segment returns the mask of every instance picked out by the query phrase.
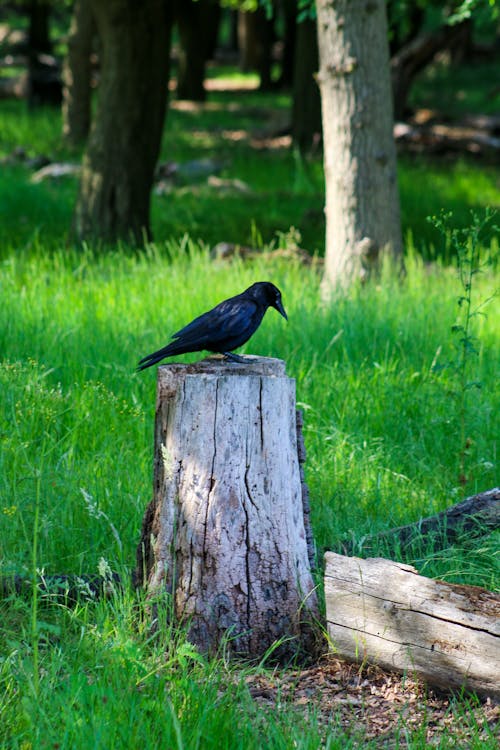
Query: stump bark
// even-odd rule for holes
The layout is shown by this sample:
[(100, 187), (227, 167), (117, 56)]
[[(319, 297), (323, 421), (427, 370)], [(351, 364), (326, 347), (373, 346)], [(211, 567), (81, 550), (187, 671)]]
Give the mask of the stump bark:
[(142, 582), (151, 598), (164, 591), (171, 595), (174, 620), (187, 625), (189, 639), (204, 652), (213, 652), (222, 646), (235, 654), (259, 658), (279, 640), (276, 656), (285, 657), (313, 647), (312, 622), (317, 615), (317, 601), (310, 563), (311, 545), (307, 499), (299, 462), (295, 402), (295, 381), (286, 376), (283, 361), (249, 356), (243, 364), (211, 358), (193, 365), (173, 364), (159, 367), (156, 411), (153, 498), (145, 514), (137, 558), (136, 580)]
[(500, 595), (478, 587), (449, 583), (420, 576), (411, 566), (380, 558), (364, 559), (327, 552), (325, 556), (325, 590), (328, 632), (332, 646), (339, 656), (355, 661), (376, 664), (383, 668), (406, 671), (442, 688), (451, 689), (465, 688), (496, 699), (500, 699)]

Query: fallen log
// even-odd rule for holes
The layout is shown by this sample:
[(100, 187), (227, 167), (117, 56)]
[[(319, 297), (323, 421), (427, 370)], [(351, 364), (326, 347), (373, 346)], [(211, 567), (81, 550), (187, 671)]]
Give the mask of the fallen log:
[[(98, 600), (111, 597), (116, 592), (123, 589), (123, 582), (118, 572), (110, 572), (104, 575), (96, 574), (52, 574), (38, 573), (36, 583), (40, 602), (44, 604), (61, 604), (67, 606), (71, 606), (85, 602)], [(6, 598), (12, 596), (32, 596), (34, 584), (32, 577), (28, 575), (13, 574), (15, 575), (0, 577), (0, 598)]]
[(437, 514), (424, 518), (412, 523), (365, 537), (361, 541), (351, 540), (341, 542), (340, 549), (344, 554), (366, 554), (372, 551), (379, 551), (382, 547), (393, 548), (397, 546), (408, 547), (417, 542), (421, 542), (423, 536), (427, 539), (432, 536), (434, 549), (442, 549), (461, 539), (470, 539), (482, 536), (500, 528), (500, 488), (497, 487), (470, 497)]
[(500, 700), (500, 595), (478, 587), (449, 583), (420, 576), (413, 567), (381, 558), (363, 559), (326, 552), (325, 589), (327, 628), (332, 650), (339, 656), (356, 662), (375, 664), (383, 668), (410, 673), (438, 687), (450, 690), (463, 688)]
[(452, 124), (443, 122), (427, 123), (422, 124), (414, 122), (397, 122), (394, 127), (394, 134), (398, 148), (408, 152), (432, 154), (456, 154), (467, 153), (478, 156), (487, 156), (498, 158), (500, 147), (500, 137), (485, 130), (459, 123)]

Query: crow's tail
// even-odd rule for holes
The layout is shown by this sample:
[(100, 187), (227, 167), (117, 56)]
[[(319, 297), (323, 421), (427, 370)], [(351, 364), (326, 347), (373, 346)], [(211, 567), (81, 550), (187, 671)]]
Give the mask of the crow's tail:
[(175, 345), (174, 341), (172, 346), (172, 343), (166, 346), (161, 349), (146, 356), (140, 360), (137, 367), (137, 371), (141, 371), (149, 367), (154, 365), (159, 362), (164, 358), (180, 352), (178, 352), (178, 349)]

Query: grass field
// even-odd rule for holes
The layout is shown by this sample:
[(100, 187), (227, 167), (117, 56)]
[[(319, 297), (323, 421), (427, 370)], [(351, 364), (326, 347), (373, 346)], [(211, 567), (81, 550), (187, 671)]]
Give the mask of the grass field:
[[(424, 218), (452, 206), (457, 226), (471, 223), (470, 210), (499, 203), (498, 177), (493, 169), (464, 161), (448, 165), (403, 160), (400, 175), (407, 241), (407, 277), (401, 282), (387, 270), (379, 280), (337, 296), (327, 308), (320, 303), (318, 270), (265, 253), (251, 261), (213, 262), (207, 248), (220, 240), (267, 244), (295, 225), (308, 249), (321, 252), (322, 174), (318, 158), (302, 163), (282, 149), (255, 155), (246, 142), (225, 142), (217, 132), (221, 122), (232, 130), (248, 128), (251, 99), (238, 111), (171, 112), (163, 157), (180, 161), (208, 156), (228, 159), (222, 175), (246, 180), (254, 192), (252, 197), (214, 195), (206, 185), (184, 186), (152, 201), (156, 242), (140, 253), (126, 247), (102, 254), (65, 245), (76, 182), (32, 185), (24, 165), (4, 166), (0, 176), (0, 575), (32, 575), (34, 566), (45, 573), (94, 573), (103, 561), (126, 578), (133, 563), (143, 512), (151, 494), (155, 371), (134, 372), (136, 362), (194, 316), (258, 279), (270, 279), (282, 289), (289, 325), (271, 311), (243, 351), (284, 358), (304, 411), (313, 525), (320, 563), (324, 549), (439, 511), (460, 498), (498, 485), (497, 446), (500, 429), (498, 276), (498, 248), (493, 231), (481, 242), (482, 272), (472, 277), (472, 307), (485, 313), (472, 318), (470, 332), (478, 353), (469, 352), (463, 363), (452, 326), (463, 321), (463, 289), (442, 237)], [(13, 596), (0, 602), (0, 746), (8, 748), (115, 748), (148, 746), (171, 748), (345, 748), (386, 746), (364, 737), (362, 725), (354, 718), (350, 727), (341, 726), (334, 708), (325, 726), (312, 700), (300, 710), (285, 700), (270, 708), (258, 706), (249, 693), (248, 680), (264, 667), (228, 664), (225, 658), (205, 659), (168, 625), (154, 638), (137, 616), (139, 605), (127, 588), (108, 601), (69, 607), (57, 605), (34, 607), (32, 599)], [(441, 551), (426, 542), (403, 557), (427, 575), (499, 589), (499, 534)], [(58, 118), (48, 111), (28, 117), (19, 104), (1, 106), (0, 156), (23, 144), (29, 152), (69, 158), (59, 143)], [(448, 704), (448, 722), (434, 745), (440, 747), (495, 748), (495, 728), (477, 723), (478, 703), (460, 695)], [(399, 725), (383, 742), (389, 747), (426, 748), (431, 717), (412, 727), (402, 711)], [(282, 100), (262, 98), (256, 103), (284, 109)], [(418, 252), (445, 257), (429, 265)], [(468, 732), (461, 741), (456, 727)]]

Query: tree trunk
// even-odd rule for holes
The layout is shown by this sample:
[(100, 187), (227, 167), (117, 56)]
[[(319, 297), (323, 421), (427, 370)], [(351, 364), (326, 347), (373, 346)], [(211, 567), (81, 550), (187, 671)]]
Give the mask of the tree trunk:
[(292, 123), (292, 137), (294, 145), (303, 153), (310, 151), (316, 137), (319, 143), (321, 136), (321, 100), (316, 77), (319, 65), (316, 24), (316, 20), (308, 19), (297, 24), (296, 45), (293, 85)]
[(90, 6), (90, 0), (76, 0), (73, 10), (73, 14), (68, 39), (68, 50), (63, 69), (63, 105), (62, 109), (63, 125), (63, 135), (67, 142), (73, 146), (85, 142), (89, 133), (91, 116), (91, 55), (93, 42), (95, 34), (95, 25)]
[(220, 16), (220, 6), (211, 0), (179, 0), (176, 4), (175, 14), (178, 27), (180, 44), (177, 79), (177, 98), (195, 101), (204, 101), (206, 97), (204, 85), (206, 63), (214, 41), (214, 27), (218, 28)]
[(29, 107), (41, 105), (57, 105), (61, 103), (62, 90), (59, 67), (56, 60), (51, 57), (52, 47), (49, 30), (49, 23), (51, 7), (49, 2), (42, 0), (30, 0), (28, 7), (29, 17), (28, 42), (28, 83), (27, 90)]
[(229, 31), (227, 45), (227, 50), (231, 53), (237, 54), (239, 49), (238, 34), (239, 13), (237, 10), (223, 9), (229, 18)]
[(332, 646), (338, 656), (359, 662), (375, 664), (381, 667), (414, 674), (441, 688), (458, 689), (462, 687), (496, 698), (500, 698), (500, 596), (479, 587), (448, 583), (419, 576), (416, 570), (410, 566), (379, 558), (365, 560), (343, 556), (328, 552), (325, 556), (325, 591), (328, 632)]
[(28, 42), (30, 50), (35, 50), (37, 54), (42, 53), (50, 54), (52, 51), (52, 45), (49, 31), (50, 3), (45, 0), (30, 0), (28, 5), (29, 15), (29, 23)]
[(402, 245), (393, 125), (385, 0), (339, 0), (333, 4), (330, 0), (318, 0), (317, 8), (320, 67), (319, 82), (321, 91), (326, 192), (326, 239), (324, 289), (326, 296), (336, 285), (346, 285), (355, 277), (364, 277), (375, 266), (385, 251), (396, 257), (402, 254)]
[(86, 153), (83, 160), (81, 185), (75, 211), (75, 229), (79, 239), (96, 238), (112, 241), (121, 238), (141, 243), (150, 236), (150, 196), (166, 110), (171, 24), (171, 6), (163, 0), (147, 0), (141, 3), (131, 3), (126, 0), (90, 0), (100, 40), (101, 73), (98, 110), (94, 120)]
[(238, 37), (240, 53), (240, 66), (243, 71), (256, 70), (260, 77), (260, 90), (268, 91), (272, 88), (271, 74), (273, 30), (272, 20), (267, 19), (263, 7), (251, 12), (240, 12), (238, 16)]
[(249, 356), (243, 365), (212, 358), (190, 365), (173, 364), (159, 367), (155, 434), (154, 497), (145, 514), (137, 557), (136, 582), (144, 582), (153, 601), (161, 591), (171, 593), (174, 618), (188, 627), (188, 638), (204, 652), (214, 652), (224, 644), (234, 654), (259, 658), (280, 639), (286, 639), (273, 654), (287, 658), (301, 650), (311, 651), (313, 640), (311, 618), (317, 616), (317, 604), (308, 551), (308, 511), (301, 482), (297, 442), (294, 381), (286, 376), (283, 361)]
[[(296, 42), (297, 32), (297, 9), (296, 0), (282, 0), (281, 5), (283, 29), (283, 49), (281, 61), (281, 69), (278, 86), (288, 88), (293, 85), (294, 75)], [(318, 43), (315, 41), (316, 47)]]
[(420, 32), (425, 21), (426, 15), (426, 6), (419, 3), (406, 4), (403, 14), (400, 0), (388, 0), (387, 5), (387, 10), (388, 24), (390, 31), (389, 48), (391, 57), (397, 53), (401, 48), (417, 36)]

